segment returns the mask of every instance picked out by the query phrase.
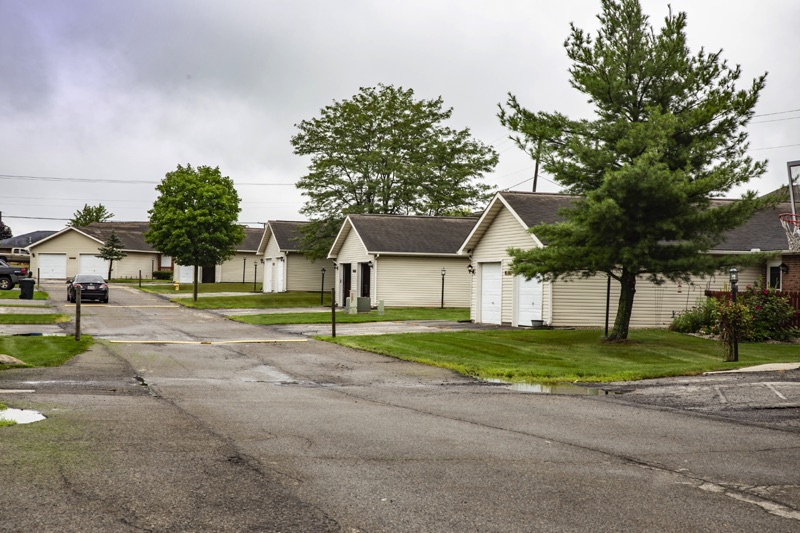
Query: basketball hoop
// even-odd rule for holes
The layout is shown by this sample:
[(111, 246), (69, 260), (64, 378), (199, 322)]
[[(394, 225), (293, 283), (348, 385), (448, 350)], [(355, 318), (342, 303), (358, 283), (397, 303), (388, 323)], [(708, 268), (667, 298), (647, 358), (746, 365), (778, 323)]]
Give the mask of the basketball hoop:
[(792, 252), (800, 252), (800, 214), (788, 213), (784, 213), (779, 215), (780, 220), (783, 227), (785, 229), (789, 245), (789, 250)]

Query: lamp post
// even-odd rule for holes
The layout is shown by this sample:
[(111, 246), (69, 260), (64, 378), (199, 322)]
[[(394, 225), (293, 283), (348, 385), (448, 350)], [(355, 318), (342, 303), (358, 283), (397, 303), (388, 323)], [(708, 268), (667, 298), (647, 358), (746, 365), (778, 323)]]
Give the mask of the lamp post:
[(253, 292), (257, 292), (257, 271), (258, 261), (254, 261), (254, 277)]
[[(738, 287), (738, 270), (732, 267), (729, 271), (729, 278), (731, 285), (733, 306), (736, 308)], [(731, 361), (735, 362), (738, 361), (738, 331), (735, 317), (732, 323), (733, 343), (733, 356)], [(733, 316), (736, 317), (736, 313), (734, 310)]]
[(441, 307), (443, 310), (444, 306), (444, 297), (445, 281), (446, 269), (442, 267), (441, 272), (442, 279), (441, 292)]
[(326, 270), (323, 266), (321, 269), (321, 282), (320, 301), (320, 305), (324, 305), (324, 282)]

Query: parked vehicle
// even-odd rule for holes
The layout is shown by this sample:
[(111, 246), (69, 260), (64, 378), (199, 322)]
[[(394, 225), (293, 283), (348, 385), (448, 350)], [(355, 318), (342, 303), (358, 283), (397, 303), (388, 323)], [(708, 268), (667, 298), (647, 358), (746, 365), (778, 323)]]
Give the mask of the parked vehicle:
[(0, 290), (12, 290), (19, 281), (27, 276), (28, 270), (23, 267), (14, 267), (10, 266), (4, 261), (0, 260)]
[(67, 299), (69, 302), (76, 303), (76, 298), (77, 288), (81, 289), (81, 300), (97, 300), (107, 304), (109, 300), (109, 290), (108, 285), (102, 276), (95, 274), (79, 274), (72, 279), (67, 281)]
[(0, 253), (0, 260), (9, 263), (30, 263), (30, 251), (26, 248), (12, 248), (10, 253), (6, 252)]

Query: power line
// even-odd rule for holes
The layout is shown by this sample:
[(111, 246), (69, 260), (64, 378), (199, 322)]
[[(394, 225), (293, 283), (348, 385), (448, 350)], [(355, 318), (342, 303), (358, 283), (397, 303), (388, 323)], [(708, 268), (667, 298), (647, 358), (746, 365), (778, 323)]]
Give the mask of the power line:
[(800, 112), (800, 109), (792, 109), (794, 110), (778, 111), (780, 112), (765, 113), (757, 114), (753, 115), (754, 119), (756, 117), (770, 116), (784, 114), (792, 113), (796, 112)]
[[(78, 182), (99, 183), (122, 184), (158, 184), (162, 181), (142, 180), (117, 180), (102, 178), (71, 178), (65, 177), (43, 176), (12, 175), (6, 174), (0, 174), (0, 179), (14, 179), (26, 181), (53, 181)], [(235, 182), (235, 185), (246, 186), (295, 186), (295, 183), (279, 183)]]

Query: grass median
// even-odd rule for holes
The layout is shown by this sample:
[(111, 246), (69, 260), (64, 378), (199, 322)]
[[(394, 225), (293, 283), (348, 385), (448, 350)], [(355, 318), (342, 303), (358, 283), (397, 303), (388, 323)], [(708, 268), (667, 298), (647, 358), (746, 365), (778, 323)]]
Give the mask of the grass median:
[[(198, 283), (198, 293), (201, 294), (225, 292), (240, 292), (244, 294), (248, 293), (253, 294), (261, 291), (262, 287), (261, 283), (256, 283), (256, 292), (252, 282), (248, 283), (224, 283)], [(193, 294), (193, 283), (179, 283), (179, 290), (176, 291), (172, 282), (147, 282), (152, 284), (142, 286), (141, 291), (164, 294)]]
[[(360, 323), (390, 321), (436, 320), (455, 321), (469, 320), (469, 308), (387, 308), (382, 316), (374, 309), (368, 313), (349, 314), (343, 310), (336, 311), (336, 323)], [(299, 313), (283, 313), (248, 315), (229, 318), (243, 323), (265, 325), (298, 324), (320, 324), (331, 323), (331, 311), (325, 312)]]
[[(48, 367), (61, 365), (76, 355), (86, 351), (94, 342), (92, 337), (84, 335), (79, 342), (72, 337), (50, 336), (0, 336), (0, 353), (12, 356), (22, 361), (31, 367)], [(11, 368), (18, 368), (18, 365), (8, 365), (0, 364), (0, 370)]]
[[(20, 289), (11, 289), (13, 290), (0, 291), (0, 300), (19, 300), (20, 293)], [(33, 296), (33, 300), (48, 300), (48, 293), (40, 290), (35, 290)]]
[(542, 383), (623, 381), (697, 374), (707, 371), (726, 370), (774, 362), (800, 362), (799, 345), (757, 344), (739, 344), (739, 363), (723, 362), (720, 342), (661, 330), (632, 330), (630, 341), (625, 343), (605, 343), (599, 330), (490, 330), (436, 333), (415, 333), (372, 336), (321, 338), (341, 345), (395, 357), (401, 359), (450, 369), (465, 375), (483, 379), (499, 379), (514, 382)]
[(330, 294), (324, 294), (323, 305), (320, 305), (320, 294), (311, 292), (286, 292), (282, 293), (255, 294), (236, 296), (214, 296), (199, 298), (196, 303), (192, 298), (171, 298), (173, 302), (188, 307), (200, 309), (235, 309), (270, 308), (317, 307), (330, 306)]
[(0, 314), (0, 324), (19, 325), (41, 325), (54, 324), (67, 322), (71, 319), (67, 315), (55, 313), (35, 314), (15, 313), (13, 314)]

